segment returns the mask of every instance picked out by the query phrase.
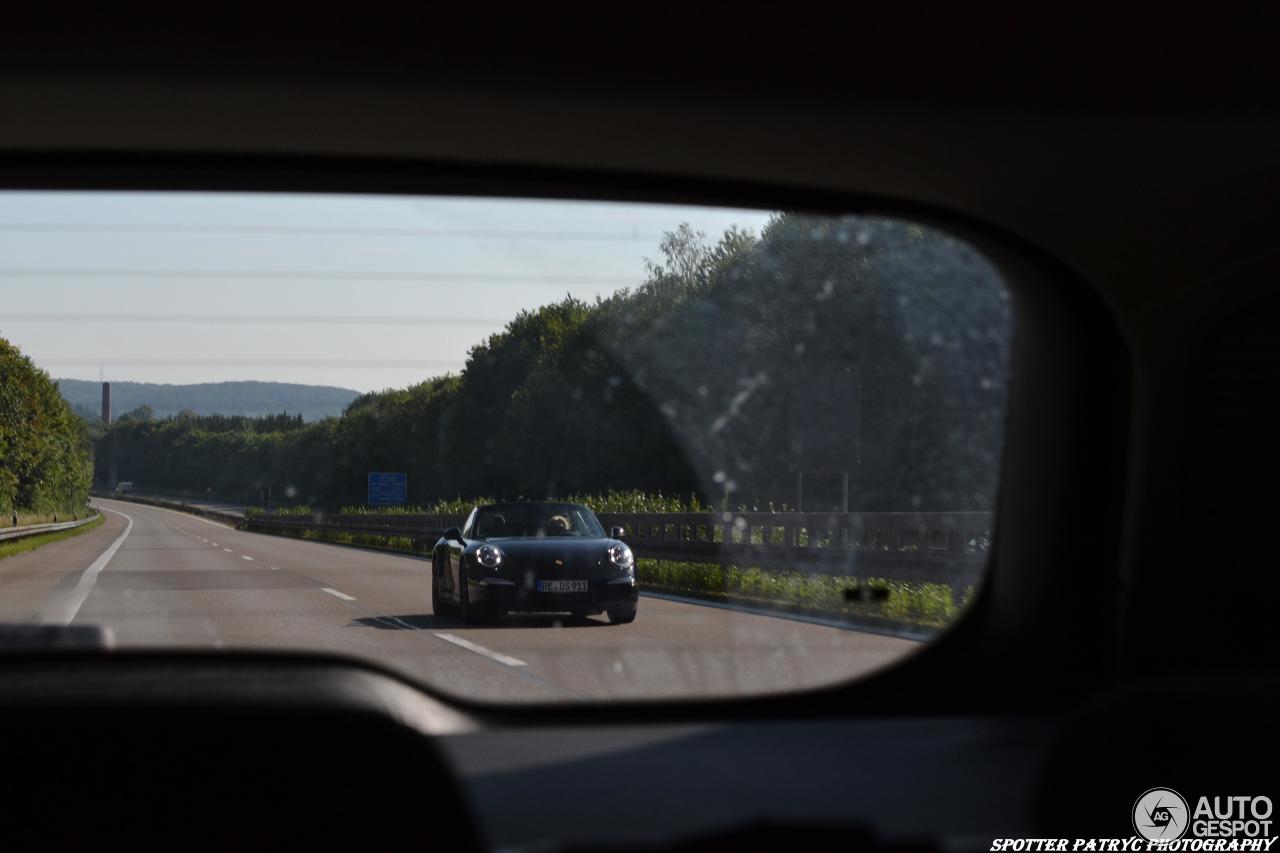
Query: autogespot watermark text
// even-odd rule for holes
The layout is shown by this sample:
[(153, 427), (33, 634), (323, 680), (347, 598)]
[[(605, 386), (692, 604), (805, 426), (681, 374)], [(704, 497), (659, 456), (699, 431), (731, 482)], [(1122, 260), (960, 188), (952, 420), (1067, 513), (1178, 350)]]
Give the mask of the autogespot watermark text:
[(1276, 840), (1272, 833), (1272, 801), (1266, 796), (1200, 796), (1193, 810), (1185, 798), (1171, 788), (1151, 788), (1141, 794), (1133, 804), (1130, 815), (1134, 836), (1127, 838), (996, 838), (989, 849), (993, 853), (1136, 853), (1142, 851), (1177, 853), (1181, 851), (1253, 851), (1259, 853), (1270, 851)]

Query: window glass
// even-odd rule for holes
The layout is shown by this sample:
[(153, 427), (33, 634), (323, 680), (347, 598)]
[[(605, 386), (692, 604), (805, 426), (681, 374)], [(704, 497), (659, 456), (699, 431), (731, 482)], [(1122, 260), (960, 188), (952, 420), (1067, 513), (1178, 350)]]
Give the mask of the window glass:
[(891, 217), (663, 205), (432, 197), (44, 192), (0, 194), (0, 535), (1, 621), (100, 625), (118, 647), (297, 648), (365, 656), (462, 696), (505, 702), (746, 695), (802, 689), (862, 676), (911, 654), (959, 617), (982, 580), (994, 522), (1012, 324), (1008, 290), (993, 265), (970, 244), (924, 224)]

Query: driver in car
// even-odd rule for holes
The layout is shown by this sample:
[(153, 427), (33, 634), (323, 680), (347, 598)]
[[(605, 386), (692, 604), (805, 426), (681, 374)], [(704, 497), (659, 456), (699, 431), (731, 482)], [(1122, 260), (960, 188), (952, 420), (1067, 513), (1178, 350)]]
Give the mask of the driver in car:
[(553, 515), (548, 520), (546, 528), (547, 534), (551, 536), (564, 535), (568, 534), (570, 527), (570, 523), (567, 517), (563, 515)]

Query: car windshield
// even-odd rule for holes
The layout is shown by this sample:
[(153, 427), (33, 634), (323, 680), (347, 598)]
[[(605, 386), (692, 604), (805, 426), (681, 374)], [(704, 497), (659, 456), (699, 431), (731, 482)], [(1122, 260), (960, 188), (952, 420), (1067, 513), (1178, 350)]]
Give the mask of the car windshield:
[(962, 616), (982, 584), (993, 531), (1013, 320), (1009, 291), (997, 266), (965, 238), (903, 217), (665, 204), (415, 196), (81, 192), (0, 192), (0, 624), (41, 625), (119, 648), (299, 649), (365, 657), (446, 692), (501, 703), (763, 694), (808, 689), (860, 677), (912, 655)]
[(584, 506), (569, 504), (536, 503), (532, 504), (506, 504), (479, 508), (474, 521), (473, 536), (480, 539), (544, 537), (549, 536), (565, 536), (596, 539), (605, 537), (605, 531), (593, 513)]

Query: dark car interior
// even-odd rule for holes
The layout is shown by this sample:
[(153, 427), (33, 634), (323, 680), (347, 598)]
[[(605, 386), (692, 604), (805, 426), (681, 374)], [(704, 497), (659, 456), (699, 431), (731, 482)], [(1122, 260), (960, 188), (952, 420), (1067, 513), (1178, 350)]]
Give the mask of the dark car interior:
[(403, 844), (440, 849), (731, 849), (788, 844), (804, 849), (988, 850), (995, 837), (1129, 837), (1132, 801), (1152, 786), (1277, 797), (1277, 673), (1276, 422), (1270, 404), (1280, 386), (1277, 226), (1280, 212), (1280, 20), (1266, 4), (1196, 14), (1036, 9), (1038, 17), (897, 7), (696, 5), (651, 10), (602, 4), (583, 11), (407, 5), (395, 8), (160, 11), (132, 19), (113, 6), (12, 21), (0, 31), (0, 183), (7, 189), (183, 189), (519, 196), (716, 203), (818, 211), (905, 214), (965, 236), (995, 259), (1015, 290), (1016, 322), (1004, 465), (989, 578), (964, 618), (921, 653), (866, 679), (812, 691), (742, 699), (511, 707), (458, 700), (359, 659), (302, 654), (15, 648), (0, 658), (3, 838), (15, 848), (121, 843), (134, 847)]

